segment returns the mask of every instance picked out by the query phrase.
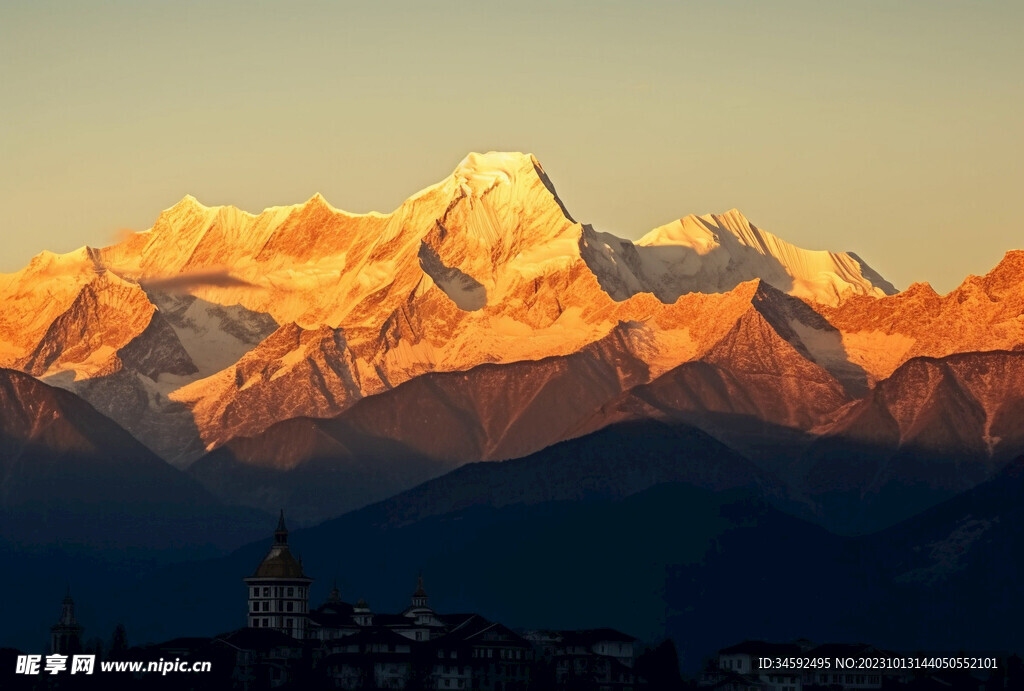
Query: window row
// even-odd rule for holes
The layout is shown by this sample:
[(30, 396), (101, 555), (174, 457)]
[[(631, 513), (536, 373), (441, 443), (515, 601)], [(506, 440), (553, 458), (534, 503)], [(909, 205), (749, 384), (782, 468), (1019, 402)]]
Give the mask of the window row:
[(280, 606), (276, 609), (272, 607), (272, 601), (250, 601), (250, 612), (265, 612), (278, 611), (302, 613), (307, 611), (306, 603), (296, 603), (289, 600), (278, 604), (283, 606)]
[(251, 586), (251, 598), (268, 597), (289, 597), (306, 598), (306, 588), (293, 586)]
[[(512, 660), (529, 659), (522, 649), (513, 650), (499, 649), (499, 658)], [(494, 649), (491, 648), (485, 649), (474, 648), (473, 653), (473, 657), (482, 658), (494, 658)]]
[[(252, 628), (270, 628), (273, 626), (272, 622), (272, 618), (254, 618), (252, 621)], [(285, 618), (283, 621), (283, 628), (290, 629), (295, 625), (296, 620), (292, 618)]]

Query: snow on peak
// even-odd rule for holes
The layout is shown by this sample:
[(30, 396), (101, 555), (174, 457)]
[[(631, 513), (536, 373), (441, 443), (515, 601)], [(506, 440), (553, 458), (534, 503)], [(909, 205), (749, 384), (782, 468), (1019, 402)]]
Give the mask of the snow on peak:
[(677, 245), (690, 247), (702, 253), (722, 244), (722, 233), (733, 236), (742, 243), (749, 246), (764, 246), (764, 236), (774, 237), (752, 225), (740, 211), (734, 208), (722, 214), (688, 215), (672, 222), (654, 229), (637, 241), (637, 245), (646, 246)]
[(536, 159), (532, 155), (515, 152), (489, 152), (484, 154), (470, 153), (460, 162), (453, 173), (453, 176), (466, 196), (481, 197), (499, 184), (514, 186), (523, 182), (525, 177), (529, 182), (538, 179)]
[[(445, 261), (477, 255), (478, 259), (493, 266), (486, 273), (523, 252), (528, 252), (569, 234), (577, 239), (579, 232), (570, 230), (575, 222), (569, 217), (534, 156), (517, 152), (468, 153), (446, 180), (411, 199), (417, 215), (416, 224), (422, 228), (418, 237), (432, 246)], [(573, 254), (571, 242), (560, 250)], [(432, 227), (437, 223), (440, 234), (434, 233)], [(401, 214), (409, 202), (395, 214)], [(417, 203), (429, 199), (429, 204)]]
[(196, 197), (191, 194), (186, 194), (182, 199), (164, 211), (169, 213), (194, 212), (200, 212), (209, 210), (209, 208), (200, 202)]
[(529, 153), (489, 151), (485, 153), (471, 152), (467, 154), (457, 166), (456, 171), (465, 170), (483, 171), (494, 170), (503, 170), (510, 171), (522, 168), (526, 165), (531, 166), (537, 165), (537, 161), (534, 155)]
[(689, 215), (653, 230), (634, 244), (591, 231), (586, 258), (610, 293), (619, 301), (639, 292), (651, 292), (664, 301), (671, 302), (687, 292), (719, 292), (730, 290), (741, 282), (758, 278), (784, 292), (816, 302), (835, 305), (848, 295), (860, 294), (880, 296), (896, 292), (892, 286), (855, 255), (799, 248), (754, 225), (736, 208), (721, 214)]
[(334, 207), (330, 204), (320, 192), (316, 192), (312, 197), (303, 204), (304, 207), (322, 207), (334, 211)]

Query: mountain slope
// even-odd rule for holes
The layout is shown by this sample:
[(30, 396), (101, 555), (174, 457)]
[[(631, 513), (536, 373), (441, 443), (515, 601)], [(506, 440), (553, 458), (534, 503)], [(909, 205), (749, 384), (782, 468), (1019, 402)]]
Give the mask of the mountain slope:
[(826, 523), (861, 530), (875, 528), (905, 518), (958, 492), (966, 490), (989, 478), (1007, 462), (1024, 451), (1024, 352), (997, 351), (980, 353), (962, 353), (942, 358), (913, 358), (876, 386), (868, 396), (850, 406), (836, 422), (825, 426), (800, 459), (802, 489), (823, 504)]
[[(806, 432), (851, 400), (843, 385), (818, 364), (790, 324), (800, 310), (775, 301), (785, 296), (764, 283), (752, 282), (727, 294), (684, 297), (646, 322), (622, 322), (605, 337), (569, 355), (497, 365), (481, 365), (462, 372), (422, 374), (388, 391), (358, 399), (361, 392), (342, 387), (340, 396), (331, 394), (329, 382), (352, 382), (323, 367), (317, 379), (326, 390), (321, 414), (332, 404), (343, 410), (329, 419), (282, 421), (251, 437), (236, 437), (191, 468), (213, 492), (230, 501), (268, 508), (270, 500), (282, 503), (303, 516), (330, 516), (380, 498), (464, 462), (516, 458), (622, 420), (664, 419), (696, 425), (740, 449), (746, 433), (734, 425), (719, 425), (721, 413)], [(291, 372), (249, 366), (247, 356), (235, 371), (243, 389), (255, 391), (250, 378), (261, 377), (269, 382), (286, 381)], [(367, 470), (382, 459), (367, 439), (393, 450), (379, 475), (389, 481), (383, 485)], [(285, 486), (306, 497), (302, 483), (318, 487), (316, 506), (297, 505)], [(335, 468), (334, 491), (327, 482), (301, 478), (316, 469), (317, 477), (329, 467)], [(257, 415), (264, 407), (251, 403), (225, 412)], [(667, 361), (662, 353), (671, 353), (670, 365), (689, 357), (691, 361), (657, 377)], [(293, 387), (282, 387), (278, 406), (293, 405)], [(320, 362), (326, 350), (322, 347), (294, 367)], [(402, 458), (410, 465), (408, 478), (391, 475)], [(300, 431), (324, 442), (313, 445), (297, 442)], [(358, 504), (351, 497), (361, 488), (367, 491)]]
[[(648, 376), (647, 365), (632, 354), (630, 340), (637, 338), (636, 327), (623, 324), (609, 336), (571, 355), (504, 365), (482, 365), (460, 373), (426, 373), (379, 395), (363, 398), (334, 418), (284, 420), (252, 438), (236, 438), (194, 463), (188, 470), (211, 490), (226, 500), (265, 508), (273, 500), (301, 518), (326, 518), (383, 498), (466, 462), (523, 456), (573, 435), (574, 429), (600, 403)], [(313, 497), (303, 488), (317, 486), (318, 490)]]
[(921, 640), (921, 646), (939, 649), (970, 630), (973, 648), (1019, 650), (1024, 643), (1016, 623), (1024, 614), (1024, 603), (1019, 595), (1019, 584), (1024, 576), (1024, 546), (1022, 542), (1024, 515), (1020, 499), (1024, 491), (1024, 456), (1010, 461), (991, 479), (893, 527), (860, 540), (863, 561), (882, 565), (889, 588), (884, 597), (877, 600), (875, 625), (886, 631), (900, 631), (904, 637)]
[[(66, 544), (97, 545), (114, 543), (126, 548), (157, 552), (178, 549), (167, 544), (188, 537), (195, 551), (228, 545), (251, 533), (255, 513), (243, 510), (225, 508), (191, 479), (167, 465), (123, 430), (71, 393), (46, 385), (23, 373), (0, 369), (0, 509), (5, 514), (0, 539), (23, 545), (45, 545), (58, 538)], [(202, 533), (193, 533), (202, 524)]]
[(263, 315), (250, 316), (238, 312), (243, 308), (203, 305), (195, 298), (150, 291), (101, 267), (90, 265), (88, 281), (79, 287), (65, 310), (56, 316), (27, 355), (12, 362), (17, 368), (80, 395), (168, 460), (174, 461), (191, 448), (199, 447), (199, 437), (191, 415), (182, 405), (168, 399), (165, 394), (184, 383), (209, 375), (257, 344), (277, 324)]
[(56, 318), (28, 357), (17, 364), (20, 369), (37, 376), (58, 372), (70, 372), (76, 379), (102, 376), (125, 367), (140, 371), (153, 378), (161, 371), (181, 375), (193, 374), (196, 369), (168, 325), (138, 285), (124, 281), (108, 271), (103, 271), (83, 287), (67, 310)]
[(1024, 347), (1024, 290), (1024, 250), (1008, 251), (999, 264), (984, 276), (970, 276), (958, 287), (945, 296), (939, 296), (928, 284), (916, 283), (901, 293), (878, 299), (866, 299), (854, 296), (835, 307), (819, 306), (818, 311), (843, 334), (843, 344), (851, 361), (859, 365), (875, 380), (887, 377), (901, 364), (914, 357), (941, 357), (960, 352), (1018, 349)]
[[(430, 374), (471, 370), (483, 364), (513, 367), (521, 377), (530, 362), (541, 363), (599, 348), (610, 359), (606, 365), (615, 369), (619, 360), (641, 360), (650, 376), (708, 349), (730, 326), (729, 318), (748, 305), (757, 283), (749, 283), (725, 294), (685, 296), (670, 306), (643, 295), (618, 304), (607, 298), (583, 312), (563, 307), (571, 298), (571, 288), (543, 294), (556, 318), (546, 329), (532, 330), (509, 325), (503, 318), (483, 335), (473, 328), (451, 327), (424, 321), (425, 310), (412, 307), (384, 326), (370, 344), (359, 345), (359, 331), (321, 327), (311, 331), (292, 324), (284, 326), (232, 366), (214, 376), (179, 390), (172, 398), (189, 405), (210, 449), (236, 437), (258, 435), (279, 419), (294, 417), (332, 417), (364, 398), (379, 395), (403, 383)], [(443, 327), (455, 329), (451, 334), (426, 342), (431, 330)], [(505, 456), (537, 450), (536, 445), (508, 451)], [(533, 379), (545, 377), (542, 366)]]
[(829, 421), (865, 389), (864, 373), (843, 358), (838, 332), (804, 303), (760, 282), (743, 312), (714, 345), (700, 355), (626, 391), (605, 403), (582, 428), (597, 429), (617, 421), (651, 419), (681, 422), (699, 427), (769, 469), (786, 476), (790, 469), (776, 462), (779, 448), (793, 440), (803, 440), (812, 429)]
[(79, 615), (93, 635), (102, 635), (96, 610), (110, 611), (100, 603), (119, 601), (115, 591), (166, 564), (220, 555), (263, 534), (267, 515), (219, 503), (196, 482), (158, 458), (126, 432), (76, 396), (17, 371), (0, 369), (0, 557), (7, 566), (0, 577), (0, 588), (16, 595), (5, 604), (5, 623), (0, 634), (0, 644), (36, 650), (52, 622), (39, 603), (51, 603), (70, 586), (80, 603)]

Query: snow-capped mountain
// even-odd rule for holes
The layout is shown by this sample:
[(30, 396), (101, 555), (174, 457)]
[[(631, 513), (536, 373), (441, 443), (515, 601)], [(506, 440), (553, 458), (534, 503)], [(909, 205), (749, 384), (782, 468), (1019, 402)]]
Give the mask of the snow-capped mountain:
[(818, 303), (833, 305), (852, 295), (882, 296), (895, 293), (896, 289), (854, 254), (801, 249), (752, 224), (735, 208), (723, 214), (691, 215), (655, 229), (635, 243), (587, 228), (585, 243), (585, 256), (609, 294), (620, 300), (640, 292), (651, 292), (664, 302), (672, 302), (682, 294), (694, 292), (725, 292), (742, 282), (757, 278), (789, 294)]
[[(1021, 347), (1024, 342), (1024, 253), (1011, 253), (987, 277), (972, 278), (944, 298), (922, 284), (899, 293), (854, 253), (799, 249), (752, 223), (738, 211), (680, 218), (632, 242), (579, 223), (568, 213), (540, 164), (531, 154), (493, 153), (468, 155), (446, 179), (415, 194), (390, 214), (348, 214), (317, 195), (299, 205), (268, 208), (255, 216), (232, 207), (206, 207), (190, 196), (160, 214), (152, 228), (103, 249), (85, 248), (62, 256), (43, 252), (18, 273), (0, 276), (0, 365), (22, 370), (82, 396), (166, 460), (183, 468), (206, 453), (224, 449), (194, 471), (211, 487), (228, 488), (212, 469), (260, 468), (288, 472), (315, 460), (337, 470), (357, 447), (359, 473), (374, 475), (366, 461), (369, 439), (397, 445), (421, 470), (379, 485), (379, 492), (401, 489), (429, 468), (435, 473), (462, 462), (520, 457), (618, 421), (655, 417), (695, 424), (752, 457), (780, 435), (801, 445), (841, 428), (878, 386), (911, 358)], [(243, 503), (277, 500), (274, 473), (250, 482)], [(316, 430), (317, 444), (294, 444), (297, 429)]]

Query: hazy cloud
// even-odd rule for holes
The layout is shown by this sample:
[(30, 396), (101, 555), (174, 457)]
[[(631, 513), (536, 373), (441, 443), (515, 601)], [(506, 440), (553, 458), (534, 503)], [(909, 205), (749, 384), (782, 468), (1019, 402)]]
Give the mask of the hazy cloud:
[(225, 269), (212, 269), (170, 276), (150, 276), (139, 279), (139, 283), (147, 289), (171, 293), (185, 293), (194, 288), (209, 287), (259, 287), (254, 284), (234, 276)]
[(114, 230), (111, 234), (111, 244), (119, 244), (122, 242), (127, 240), (134, 235), (141, 231), (126, 227), (122, 227)]

